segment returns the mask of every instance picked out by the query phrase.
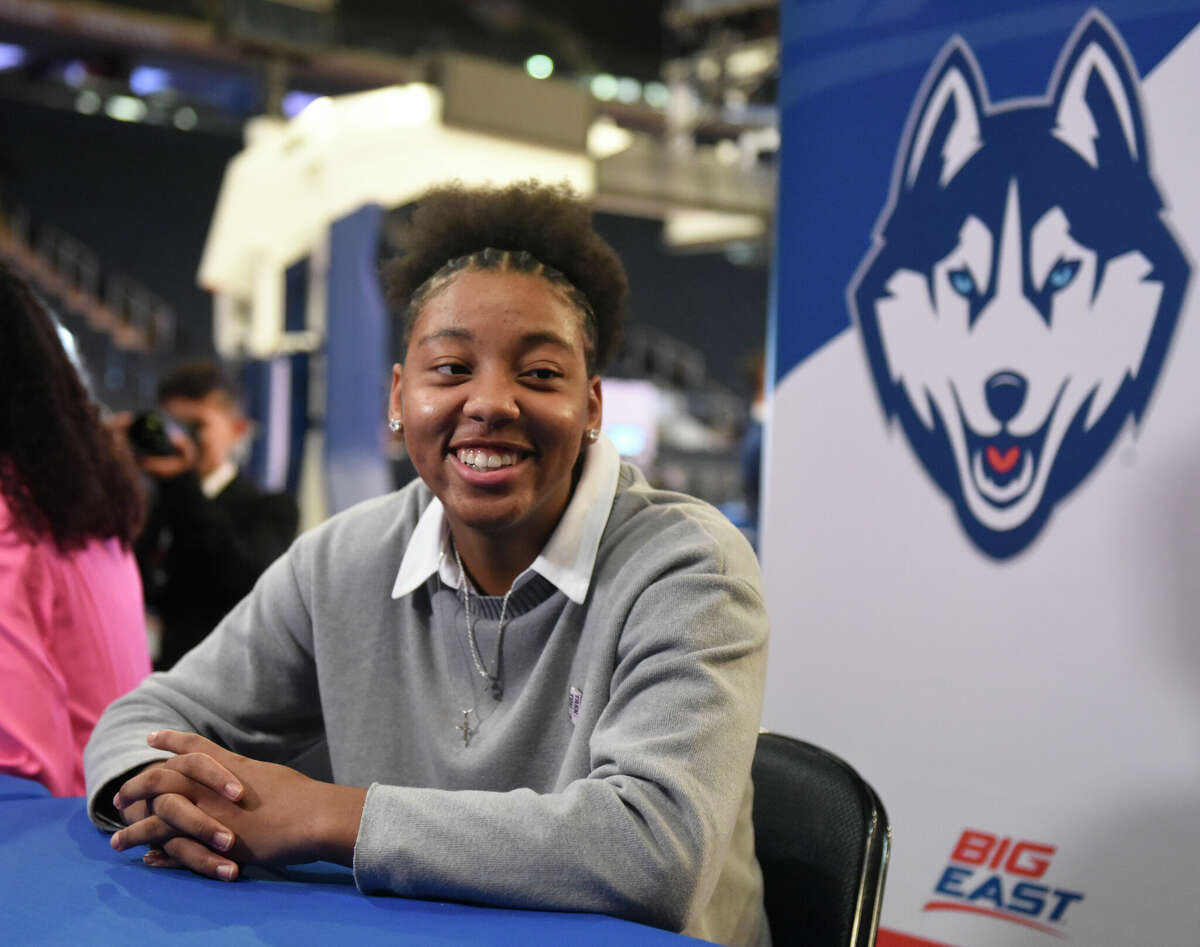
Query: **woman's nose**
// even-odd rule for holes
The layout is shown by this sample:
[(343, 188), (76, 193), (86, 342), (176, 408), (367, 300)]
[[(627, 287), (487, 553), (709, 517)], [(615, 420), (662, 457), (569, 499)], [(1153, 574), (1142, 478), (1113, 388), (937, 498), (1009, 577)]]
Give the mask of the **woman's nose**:
[(512, 380), (496, 372), (480, 372), (471, 381), (469, 394), (464, 406), (464, 413), (473, 419), (488, 424), (496, 424), (515, 419), (520, 413), (516, 400), (515, 385)]

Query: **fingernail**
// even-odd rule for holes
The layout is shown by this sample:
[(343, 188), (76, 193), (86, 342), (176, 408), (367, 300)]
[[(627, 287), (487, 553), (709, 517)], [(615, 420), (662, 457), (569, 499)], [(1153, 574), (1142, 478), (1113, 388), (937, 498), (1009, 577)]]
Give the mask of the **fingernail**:
[(158, 731), (154, 731), (149, 733), (147, 737), (147, 743), (153, 743), (157, 739), (158, 735)]
[(163, 855), (154, 851), (148, 851), (143, 856), (143, 861), (147, 864), (154, 865), (161, 864), (164, 859)]
[(219, 832), (215, 834), (214, 839), (215, 845), (221, 850), (227, 850), (232, 844), (233, 840), (231, 834), (224, 832)]
[(217, 872), (220, 877), (226, 881), (230, 881), (234, 880), (236, 873), (236, 866), (229, 864), (223, 864), (217, 867)]
[(113, 806), (117, 809), (123, 808), (119, 792), (113, 796)]
[(122, 846), (122, 841), (119, 832), (113, 834), (110, 839), (110, 846), (115, 850), (120, 851)]
[(238, 784), (234, 783), (227, 783), (224, 788), (225, 793), (230, 799), (235, 800), (238, 798), (242, 791), (242, 787)]

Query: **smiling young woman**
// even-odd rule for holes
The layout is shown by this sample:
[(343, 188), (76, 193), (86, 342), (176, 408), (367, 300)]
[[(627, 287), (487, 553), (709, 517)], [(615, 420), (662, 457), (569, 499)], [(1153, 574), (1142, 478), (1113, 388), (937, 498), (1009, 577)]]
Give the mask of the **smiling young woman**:
[(394, 369), (390, 409), (401, 420), (406, 447), (417, 472), (442, 504), (453, 540), (472, 578), (486, 594), (504, 594), (516, 576), (534, 561), (567, 507), (589, 431), (601, 427), (601, 381), (588, 371), (583, 316), (558, 288), (541, 277), (511, 270), (464, 269), (424, 303), (416, 319), (405, 362)]
[(185, 866), (212, 877), (234, 878), (242, 864), (329, 859), (352, 865), (361, 890), (531, 908), (609, 913), (733, 945), (768, 942), (751, 821), (750, 767), (759, 723), (767, 631), (757, 562), (741, 534), (708, 504), (653, 488), (602, 433), (602, 366), (619, 338), (627, 283), (619, 260), (591, 228), (589, 207), (565, 189), (530, 184), (497, 190), (448, 187), (425, 196), (414, 215), (406, 251), (386, 272), (403, 354), (391, 372), (390, 426), (404, 441), (420, 478), (398, 492), (359, 505), (302, 536), (203, 645), (108, 710), (86, 754), (91, 814), (119, 850), (148, 844), (148, 864)]

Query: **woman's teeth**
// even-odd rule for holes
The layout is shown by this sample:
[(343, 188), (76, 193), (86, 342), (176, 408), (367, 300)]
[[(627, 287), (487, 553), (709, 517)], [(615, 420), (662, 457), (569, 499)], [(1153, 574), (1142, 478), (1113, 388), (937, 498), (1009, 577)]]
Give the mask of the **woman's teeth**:
[(457, 452), (457, 458), (464, 464), (478, 470), (485, 470), (494, 469), (515, 464), (518, 458), (514, 453), (499, 453), (474, 449), (464, 449)]

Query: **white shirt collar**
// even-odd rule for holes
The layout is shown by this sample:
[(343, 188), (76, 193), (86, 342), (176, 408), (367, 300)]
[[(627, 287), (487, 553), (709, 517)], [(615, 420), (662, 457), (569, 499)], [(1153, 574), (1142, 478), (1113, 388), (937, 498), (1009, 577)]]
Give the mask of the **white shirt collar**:
[(213, 499), (234, 479), (238, 471), (237, 465), (227, 459), (218, 467), (201, 479), (200, 484), (202, 493), (209, 499)]
[[(573, 494), (555, 530), (535, 561), (513, 581), (514, 588), (535, 572), (553, 584), (577, 604), (582, 604), (586, 597), (600, 542), (616, 493), (621, 460), (615, 446), (604, 434), (587, 448), (582, 471)], [(460, 580), (442, 504), (435, 497), (422, 514), (410, 538), (392, 590), (392, 598), (398, 598), (410, 594), (436, 572), (447, 586), (457, 587)]]

